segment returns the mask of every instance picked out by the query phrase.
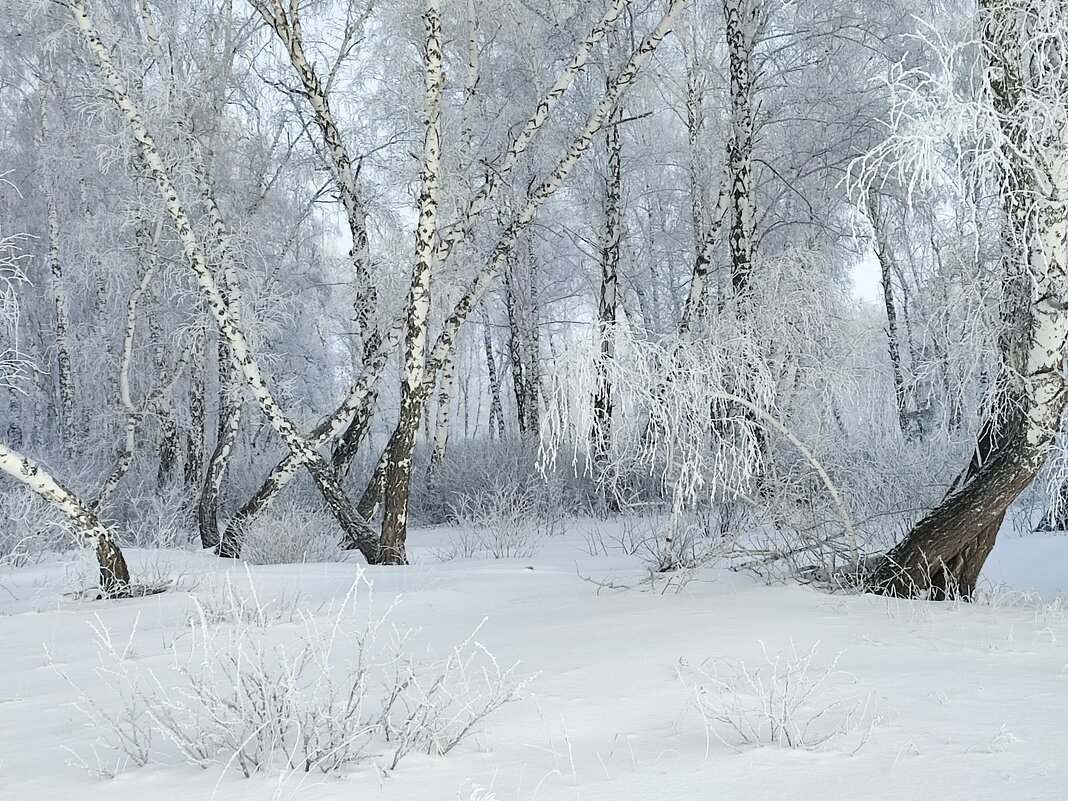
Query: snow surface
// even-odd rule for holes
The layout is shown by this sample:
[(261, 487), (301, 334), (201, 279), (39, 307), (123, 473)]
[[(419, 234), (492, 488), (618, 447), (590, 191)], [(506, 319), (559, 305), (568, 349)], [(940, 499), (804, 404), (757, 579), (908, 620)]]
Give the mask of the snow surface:
[[(852, 800), (1068, 799), (1068, 609), (1055, 594), (1068, 588), (1068, 535), (1007, 538), (998, 544), (987, 577), (1042, 596), (997, 590), (985, 604), (939, 604), (826, 594), (808, 586), (767, 586), (750, 575), (712, 570), (681, 587), (640, 585), (626, 590), (601, 589), (581, 576), (639, 584), (644, 571), (633, 556), (589, 556), (578, 531), (548, 542), (533, 559), (438, 561), (433, 554), (447, 532), (413, 531), (414, 564), (407, 568), (368, 568), (378, 604), (402, 596), (391, 617), (396, 625), (420, 626), (419, 645), (444, 650), (462, 641), (488, 616), (477, 637), (504, 664), (521, 661), (520, 673), (539, 674), (522, 700), (503, 707), (487, 720), (482, 734), (445, 757), (411, 756), (389, 774), (365, 763), (340, 778), (281, 772), (247, 778), (218, 764), (204, 770), (180, 763), (126, 768), (116, 779), (92, 775), (76, 762), (90, 759), (96, 735), (74, 703), (79, 693), (64, 676), (92, 692), (99, 662), (92, 626), (106, 626), (122, 642), (134, 631), (132, 658), (165, 666), (169, 643), (190, 617), (191, 594), (202, 596), (228, 572), (244, 578), (245, 566), (185, 551), (132, 552), (135, 570), (180, 575), (191, 590), (122, 601), (81, 601), (69, 594), (87, 569), (52, 562), (0, 574), (0, 799), (62, 799), (124, 801), (339, 799), (527, 801), (703, 799)], [(848, 672), (851, 692), (871, 696), (878, 719), (859, 751), (830, 744), (817, 751), (724, 743), (708, 734), (678, 664), (721, 658), (758, 666), (765, 651), (807, 650), (818, 642), (815, 663)], [(259, 597), (299, 598), (311, 611), (345, 594), (361, 567), (345, 563), (248, 568)]]

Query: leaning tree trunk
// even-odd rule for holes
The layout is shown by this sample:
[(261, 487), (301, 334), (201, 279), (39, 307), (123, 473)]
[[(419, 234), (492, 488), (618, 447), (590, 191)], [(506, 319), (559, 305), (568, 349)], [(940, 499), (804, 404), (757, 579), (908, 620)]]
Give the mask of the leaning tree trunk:
[[(134, 140), (149, 168), (167, 212), (172, 219), (188, 263), (207, 302), (219, 330), (229, 345), (233, 362), (267, 420), (294, 457), (308, 469), (347, 539), (353, 542), (370, 560), (375, 554), (372, 532), (345, 496), (336, 475), (311, 443), (299, 433), (294, 424), (286, 415), (270, 390), (226, 296), (220, 289), (209, 267), (204, 250), (170, 176), (169, 172), (139, 111), (128, 92), (109, 51), (95, 30), (83, 0), (65, 0), (89, 50), (100, 68), (113, 99), (132, 130)], [(220, 547), (220, 553), (230, 554), (233, 550)]]
[(99, 565), (99, 584), (102, 595), (108, 598), (127, 596), (129, 592), (130, 576), (124, 557), (111, 532), (102, 524), (93, 511), (69, 490), (53, 478), (44, 468), (18, 453), (0, 444), (0, 470), (21, 482), (69, 518), (78, 533), (93, 549)]
[[(1017, 18), (1017, 10), (995, 0), (981, 0), (983, 37), (992, 61), (991, 89), (1004, 140), (1001, 150), (1004, 214), (1006, 275), (1001, 352), (1005, 364), (993, 413), (984, 426), (962, 485), (914, 527), (906, 539), (888, 554), (871, 579), (872, 589), (888, 594), (942, 598), (970, 596), (1009, 506), (1031, 482), (1044, 463), (1060, 425), (1067, 390), (1062, 372), (1068, 337), (1068, 295), (1065, 266), (1068, 207), (1068, 108), (1063, 100), (1068, 89), (1058, 74), (1044, 73), (1045, 62), (1040, 58), (1028, 58), (1028, 83), (1023, 82), (1022, 36), (1039, 37), (1040, 31), (1029, 30), (1033, 22)], [(1034, 119), (1032, 93), (1046, 92), (1046, 118)]]

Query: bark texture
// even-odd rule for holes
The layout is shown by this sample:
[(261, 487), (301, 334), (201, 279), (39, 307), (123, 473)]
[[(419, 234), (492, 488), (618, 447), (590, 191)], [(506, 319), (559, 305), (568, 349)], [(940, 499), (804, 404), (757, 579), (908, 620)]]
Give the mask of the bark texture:
[(593, 419), (590, 445), (595, 463), (601, 464), (607, 458), (612, 442), (613, 393), (610, 372), (611, 364), (615, 356), (615, 343), (622, 240), (622, 148), (620, 134), (622, 107), (615, 109), (613, 121), (606, 130), (607, 164), (605, 179), (604, 205), (605, 223), (601, 252), (601, 280), (598, 308), (598, 326), (599, 348), (596, 365), (597, 383), (593, 401)]
[(423, 389), (426, 366), (427, 333), (430, 305), (429, 280), (436, 262), (439, 177), (441, 161), (441, 103), (444, 87), (442, 27), (439, 0), (427, 0), (424, 10), (425, 39), (424, 44), (424, 136), (419, 214), (416, 235), (415, 261), (409, 293), (404, 375), (401, 387), (400, 420), (389, 452), (383, 489), (384, 511), (379, 549), (379, 561), (388, 564), (406, 564), (405, 546), (409, 494), (415, 439), (427, 393)]
[(102, 595), (108, 598), (123, 597), (129, 594), (130, 582), (129, 571), (123, 555), (110, 530), (102, 524), (93, 511), (68, 489), (57, 481), (46, 469), (20, 454), (0, 444), (0, 470), (22, 483), (65, 515), (70, 520), (76, 531), (93, 550), (99, 566), (99, 584)]

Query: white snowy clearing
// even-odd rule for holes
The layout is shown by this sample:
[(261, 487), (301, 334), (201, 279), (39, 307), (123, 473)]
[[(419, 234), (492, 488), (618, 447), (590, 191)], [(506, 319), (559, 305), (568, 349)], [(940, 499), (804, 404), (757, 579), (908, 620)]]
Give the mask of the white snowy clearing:
[[(413, 531), (413, 566), (369, 568), (344, 563), (254, 567), (182, 551), (133, 551), (133, 570), (176, 579), (177, 590), (122, 602), (79, 600), (70, 588), (86, 585), (83, 572), (59, 561), (23, 567), (0, 576), (0, 798), (30, 800), (345, 799), (550, 801), (568, 799), (895, 799), (1062, 799), (1068, 797), (1068, 765), (1063, 752), (1068, 700), (1068, 536), (1003, 537), (987, 566), (988, 580), (1003, 583), (975, 604), (944, 604), (837, 595), (802, 586), (766, 586), (747, 574), (709, 570), (685, 584), (645, 583), (637, 559), (612, 550), (612, 529), (587, 523), (554, 540), (531, 559), (438, 561), (446, 529)], [(389, 739), (368, 730), (345, 746), (366, 751), (364, 759), (338, 773), (303, 770), (301, 737), (341, 722), (311, 715), (285, 735), (266, 766), (245, 779), (236, 758), (203, 756), (203, 768), (157, 731), (162, 720), (199, 735), (202, 756), (212, 750), (210, 714), (193, 715), (190, 676), (225, 700), (227, 659), (246, 677), (277, 675), (277, 694), (308, 705), (313, 694), (342, 686), (356, 658), (351, 632), (365, 632), (369, 621), (376, 640), (364, 642), (371, 659), (356, 718), (379, 717), (390, 674), (407, 676)], [(494, 689), (521, 696), (490, 713), (445, 756), (433, 755), (410, 710), (444, 743), (464, 720), (463, 703), (478, 707)], [(99, 724), (108, 717), (144, 727), (130, 738), (147, 752), (147, 766), (106, 746), (116, 735)], [(395, 632), (419, 627), (398, 650), (410, 655), (411, 671), (397, 673)], [(130, 690), (134, 684), (169, 704), (145, 711)], [(310, 643), (332, 643), (325, 673)], [(636, 585), (624, 590), (601, 587), (584, 579)], [(390, 770), (400, 743), (412, 749)], [(243, 741), (248, 756), (261, 728)]]

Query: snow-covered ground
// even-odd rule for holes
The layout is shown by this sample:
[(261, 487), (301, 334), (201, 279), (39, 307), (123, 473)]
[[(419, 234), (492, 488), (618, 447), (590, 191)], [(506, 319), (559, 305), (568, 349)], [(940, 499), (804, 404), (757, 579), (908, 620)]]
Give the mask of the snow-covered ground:
[[(229, 572), (232, 585), (277, 605), (330, 619), (331, 610), (349, 590), (361, 569), (356, 563), (249, 567), (183, 551), (133, 552), (136, 569), (176, 576), (187, 590), (116, 602), (82, 601), (66, 593), (84, 578), (59, 562), (30, 566), (0, 575), (0, 798), (135, 801), (302, 799), (498, 799), (502, 801), (709, 799), (1051, 800), (1068, 798), (1068, 607), (1057, 598), (1068, 589), (1068, 535), (1005, 538), (990, 559), (988, 577), (1030, 594), (1000, 590), (979, 605), (935, 604), (826, 594), (807, 586), (767, 586), (749, 575), (711, 570), (684, 585), (641, 585), (642, 566), (626, 555), (590, 556), (579, 530), (551, 541), (530, 559), (438, 561), (433, 555), (446, 531), (413, 531), (414, 563), (410, 568), (366, 568), (378, 610), (401, 598), (388, 617), (394, 627), (420, 627), (410, 647), (424, 653), (446, 653), (473, 632), (503, 667), (519, 661), (515, 676), (537, 675), (520, 699), (493, 712), (476, 735), (445, 756), (412, 755), (391, 772), (380, 769), (386, 751), (337, 777), (278, 769), (246, 779), (232, 766), (197, 768), (174, 758), (170, 764), (129, 765), (113, 779), (95, 775), (79, 763), (114, 765), (116, 755), (92, 750), (98, 735), (77, 706), (79, 689), (99, 696), (103, 711), (118, 712), (118, 699), (103, 692), (97, 632), (107, 631), (132, 666), (149, 666), (166, 681), (182, 678), (169, 668), (176, 636), (187, 636), (193, 599), (218, 597)], [(760, 699), (745, 686), (733, 694), (699, 675), (701, 665), (727, 683), (740, 678), (743, 666), (768, 688), (774, 685), (768, 660), (808, 654), (816, 646), (803, 687), (834, 669), (799, 715), (805, 720), (826, 709), (810, 730), (813, 738), (841, 727), (845, 733), (814, 750), (742, 743), (730, 728), (716, 724), (710, 732), (693, 701), (697, 684), (708, 707), (759, 726)], [(610, 578), (639, 586), (620, 590), (590, 582)], [(280, 614), (277, 627), (293, 629), (298, 616)]]

